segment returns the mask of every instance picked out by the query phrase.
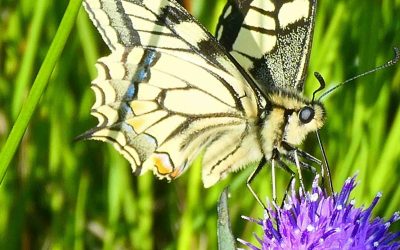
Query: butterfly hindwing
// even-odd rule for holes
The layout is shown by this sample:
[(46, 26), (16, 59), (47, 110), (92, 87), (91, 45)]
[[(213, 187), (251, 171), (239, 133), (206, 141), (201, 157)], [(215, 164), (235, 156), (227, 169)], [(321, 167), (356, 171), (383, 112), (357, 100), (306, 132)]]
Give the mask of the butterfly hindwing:
[(220, 42), (256, 81), (261, 89), (267, 89), (271, 87), (290, 89), (302, 92), (311, 46), (316, 6), (316, 0), (293, 0), (289, 1), (255, 0), (228, 0), (220, 19), (217, 28), (217, 37)]

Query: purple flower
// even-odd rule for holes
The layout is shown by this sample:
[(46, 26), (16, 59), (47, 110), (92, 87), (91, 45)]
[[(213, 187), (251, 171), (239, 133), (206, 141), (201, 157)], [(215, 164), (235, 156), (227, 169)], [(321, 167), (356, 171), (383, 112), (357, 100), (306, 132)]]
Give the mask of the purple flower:
[(400, 218), (398, 211), (386, 222), (380, 218), (372, 218), (372, 211), (381, 197), (380, 193), (375, 197), (371, 205), (366, 209), (354, 207), (354, 200), (349, 200), (350, 194), (356, 186), (355, 181), (355, 177), (347, 179), (340, 193), (333, 198), (324, 194), (322, 190), (318, 185), (318, 175), (313, 183), (312, 191), (305, 194), (302, 192), (297, 196), (293, 185), (283, 207), (268, 208), (265, 219), (256, 220), (248, 217), (243, 217), (262, 226), (264, 234), (262, 238), (256, 237), (261, 246), (256, 246), (243, 240), (237, 239), (243, 244), (254, 250), (259, 249), (338, 249), (342, 250), (347, 249), (400, 249), (400, 243), (398, 239), (400, 232), (392, 233), (388, 231), (389, 226)]

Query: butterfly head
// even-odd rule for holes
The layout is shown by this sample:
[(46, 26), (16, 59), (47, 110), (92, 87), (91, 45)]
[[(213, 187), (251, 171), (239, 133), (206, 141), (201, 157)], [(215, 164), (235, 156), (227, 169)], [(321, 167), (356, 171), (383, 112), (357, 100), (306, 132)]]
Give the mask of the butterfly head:
[(293, 92), (280, 90), (270, 92), (268, 98), (270, 106), (266, 108), (263, 124), (262, 133), (264, 140), (264, 152), (270, 152), (274, 148), (280, 148), (282, 142), (284, 142), (294, 146), (302, 143), (302, 142), (309, 133), (314, 132), (321, 128), (323, 125), (326, 117), (323, 105), (317, 101), (310, 101), (305, 99), (298, 94)]
[(283, 136), (283, 140), (292, 145), (297, 145), (301, 143), (310, 132), (315, 132), (323, 126), (325, 119), (325, 112), (324, 108), (322, 104), (318, 102), (313, 102), (311, 103), (306, 103), (301, 107), (297, 109), (291, 110), (288, 112), (287, 121), (284, 129)]

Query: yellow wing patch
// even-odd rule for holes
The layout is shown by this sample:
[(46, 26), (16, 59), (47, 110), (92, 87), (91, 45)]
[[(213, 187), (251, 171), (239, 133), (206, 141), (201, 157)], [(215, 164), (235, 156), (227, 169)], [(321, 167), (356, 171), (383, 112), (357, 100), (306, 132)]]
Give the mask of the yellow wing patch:
[(129, 104), (135, 115), (141, 115), (155, 110), (159, 108), (158, 104), (156, 102), (152, 101), (149, 101), (135, 100), (129, 103)]
[(127, 123), (132, 126), (135, 132), (139, 134), (143, 132), (152, 125), (164, 117), (168, 114), (167, 112), (162, 110), (157, 110), (159, 111), (156, 111), (138, 116), (135, 116), (134, 118), (127, 120)]

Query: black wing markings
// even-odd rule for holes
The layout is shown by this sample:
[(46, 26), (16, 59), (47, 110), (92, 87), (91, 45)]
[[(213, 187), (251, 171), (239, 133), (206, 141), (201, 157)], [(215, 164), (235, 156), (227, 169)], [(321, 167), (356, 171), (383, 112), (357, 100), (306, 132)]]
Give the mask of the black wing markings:
[[(221, 44), (229, 51), (236, 51), (238, 58), (234, 55), (241, 65), (248, 65), (248, 59), (252, 62), (250, 66), (244, 66), (246, 70), (258, 83), (258, 87), (266, 93), (270, 87), (288, 88), (302, 93), (310, 53), (314, 23), (316, 4), (316, 0), (308, 0), (308, 6), (304, 5), (304, 8), (308, 7), (308, 14), (303, 15), (298, 19), (287, 17), (289, 21), (283, 19), (279, 20), (279, 12), (284, 5), (292, 3), (294, 1), (277, 1), (270, 4), (274, 4), (274, 9), (266, 10), (255, 5), (259, 3), (262, 4), (266, 2), (247, 0), (248, 1), (230, 0), (225, 6), (223, 12), (220, 17), (217, 27), (217, 37)], [(247, 36), (249, 32), (257, 32), (266, 35), (268, 39), (271, 36), (275, 36), (277, 40), (275, 45), (263, 54), (261, 52), (258, 57), (254, 57), (244, 50), (235, 50), (234, 46), (235, 41), (253, 39)], [(250, 10), (260, 15), (267, 16), (273, 20), (269, 23), (275, 26), (275, 30), (265, 27), (254, 26), (258, 22), (253, 22), (249, 19), (250, 24), (246, 23), (246, 18)], [(258, 44), (255, 40), (254, 44)]]

